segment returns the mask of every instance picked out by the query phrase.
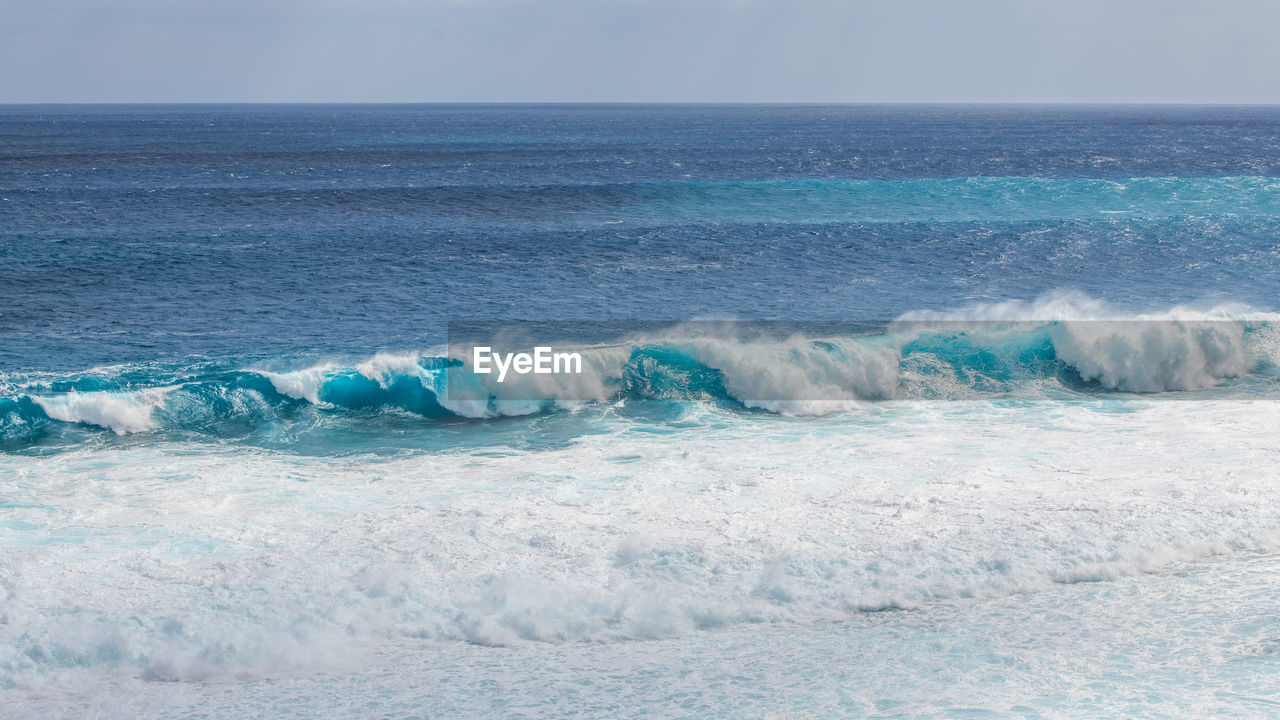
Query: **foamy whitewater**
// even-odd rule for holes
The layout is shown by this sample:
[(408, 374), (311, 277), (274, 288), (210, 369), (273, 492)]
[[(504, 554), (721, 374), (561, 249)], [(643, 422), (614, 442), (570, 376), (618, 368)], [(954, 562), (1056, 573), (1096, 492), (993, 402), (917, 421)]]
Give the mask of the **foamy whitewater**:
[[(12, 138), (0, 177), (0, 709), (3, 717), (1270, 717), (1280, 708), (1280, 444), (1280, 254), (1280, 110), (1261, 108), (360, 107), (0, 108), (0, 132)], [(481, 376), (447, 331), (456, 319), (517, 327), (552, 321), (559, 346), (582, 353), (581, 374)]]

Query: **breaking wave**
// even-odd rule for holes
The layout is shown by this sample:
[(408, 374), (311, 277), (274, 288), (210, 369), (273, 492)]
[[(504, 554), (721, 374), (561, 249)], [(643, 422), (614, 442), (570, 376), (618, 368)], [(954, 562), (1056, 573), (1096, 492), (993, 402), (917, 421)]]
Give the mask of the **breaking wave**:
[(20, 387), (0, 401), (0, 432), (9, 447), (31, 441), (52, 423), (77, 424), (122, 434), (167, 430), (231, 436), (265, 425), (282, 422), (308, 409), (328, 417), (365, 418), (385, 411), (441, 421), (520, 416), (639, 400), (709, 402), (732, 408), (795, 415), (820, 415), (892, 400), (1063, 397), (1102, 392), (1161, 393), (1211, 389), (1236, 379), (1256, 378), (1275, 383), (1280, 316), (1230, 304), (1202, 311), (1180, 308), (1151, 313), (1122, 313), (1080, 294), (1054, 293), (1035, 300), (976, 306), (954, 311), (910, 312), (874, 331), (826, 335), (801, 328), (763, 334), (752, 325), (731, 322), (687, 323), (572, 348), (583, 357), (581, 373), (537, 374), (479, 374), (461, 350), (378, 355), (358, 363), (325, 362), (287, 370), (254, 367), (156, 375), (153, 384), (138, 370), (117, 381), (100, 375), (47, 379)]

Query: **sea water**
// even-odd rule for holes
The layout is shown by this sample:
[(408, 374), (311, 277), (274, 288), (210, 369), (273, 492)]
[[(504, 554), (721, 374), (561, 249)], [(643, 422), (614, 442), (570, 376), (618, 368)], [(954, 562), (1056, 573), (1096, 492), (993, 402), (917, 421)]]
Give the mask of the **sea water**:
[[(1280, 109), (1247, 107), (611, 106), (29, 106), (0, 108), (0, 715), (402, 717), (1272, 716), (1280, 689), (1280, 481), (1280, 307)], [(513, 384), (458, 375), (449, 349), (451, 324), (550, 324), (579, 333), (585, 373)]]

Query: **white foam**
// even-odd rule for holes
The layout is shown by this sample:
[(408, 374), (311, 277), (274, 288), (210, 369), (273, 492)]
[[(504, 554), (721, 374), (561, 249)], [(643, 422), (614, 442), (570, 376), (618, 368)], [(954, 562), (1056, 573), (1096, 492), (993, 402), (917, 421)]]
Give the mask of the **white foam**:
[(1098, 321), (1055, 324), (1049, 331), (1058, 358), (1074, 367), (1085, 380), (1096, 380), (1105, 388), (1139, 392), (1200, 389), (1214, 386), (1225, 379), (1245, 375), (1258, 363), (1258, 356), (1246, 347), (1244, 325), (1232, 322), (1194, 321), (1178, 320), (1163, 322)]
[(304, 400), (316, 405), (323, 404), (319, 396), (322, 388), (335, 369), (335, 365), (331, 363), (324, 363), (297, 370), (282, 372), (275, 372), (263, 370), (252, 370), (268, 379), (277, 392), (293, 399)]
[(1247, 374), (1274, 355), (1274, 328), (1280, 325), (1280, 314), (1263, 312), (1237, 303), (1220, 304), (1204, 310), (1181, 306), (1155, 312), (1128, 312), (1075, 291), (1054, 291), (1029, 302), (1016, 301), (979, 305), (948, 311), (916, 311), (904, 314), (891, 327), (891, 332), (911, 339), (935, 327), (954, 329), (957, 323), (973, 334), (997, 343), (1000, 335), (1043, 326), (1052, 342), (1057, 358), (1075, 368), (1084, 380), (1097, 382), (1108, 389), (1138, 392), (1182, 391), (1212, 387), (1225, 380)]
[(248, 450), (153, 444), (126, 452), (84, 451), (42, 457), (0, 456), (0, 490), (11, 504), (9, 520), (32, 529), (0, 535), (5, 619), (0, 626), (0, 681), (22, 685), (90, 672), (181, 680), (278, 674), (308, 663), (359, 663), (360, 652), (389, 641), (456, 640), (492, 645), (678, 637), (710, 627), (748, 623), (814, 623), (850, 619), (865, 609), (926, 606), (942, 598), (991, 597), (1044, 590), (1058, 583), (1122, 577), (1213, 555), (1280, 548), (1280, 490), (1273, 481), (1280, 405), (1274, 401), (1126, 401), (1109, 412), (1051, 403), (1014, 407), (968, 402), (886, 403), (869, 420), (859, 416), (804, 420), (699, 410), (695, 430), (659, 435), (622, 420), (559, 450), (422, 454), (397, 458), (310, 458)]
[(1096, 320), (1119, 321), (1268, 321), (1280, 318), (1280, 314), (1262, 311), (1240, 303), (1229, 302), (1217, 304), (1204, 309), (1181, 305), (1158, 311), (1139, 311), (1127, 310), (1075, 290), (1062, 289), (1047, 292), (1030, 301), (1013, 300), (994, 303), (978, 303), (948, 310), (916, 310), (902, 314), (896, 321), (909, 323), (926, 324), (930, 322), (980, 322), (1037, 323)]
[(147, 431), (156, 427), (153, 417), (154, 411), (163, 404), (166, 395), (174, 387), (163, 387), (129, 391), (75, 391), (53, 396), (36, 396), (31, 398), (49, 417), (62, 422), (89, 424), (109, 429), (119, 435)]
[(356, 371), (364, 377), (378, 383), (381, 388), (388, 389), (397, 377), (413, 377), (422, 379), (428, 376), (421, 364), (422, 356), (417, 353), (384, 353), (380, 352), (356, 367)]
[[(472, 359), (462, 348), (455, 349), (454, 359), (462, 363), (444, 372), (434, 372), (431, 386), (442, 406), (459, 415), (473, 418), (528, 415), (552, 407), (573, 410), (589, 404), (609, 401), (619, 391), (619, 382), (631, 353), (631, 347), (619, 345), (593, 348), (581, 348), (582, 372), (538, 374), (509, 374), (500, 382), (497, 373), (477, 373)], [(574, 348), (557, 348), (568, 352)]]
[(722, 371), (726, 390), (746, 406), (792, 415), (817, 415), (860, 408), (866, 401), (892, 398), (897, 391), (900, 356), (898, 350), (874, 339), (836, 338), (818, 341), (798, 334), (785, 340), (770, 342), (750, 342), (716, 339), (698, 339), (687, 341), (690, 355), (705, 366)]

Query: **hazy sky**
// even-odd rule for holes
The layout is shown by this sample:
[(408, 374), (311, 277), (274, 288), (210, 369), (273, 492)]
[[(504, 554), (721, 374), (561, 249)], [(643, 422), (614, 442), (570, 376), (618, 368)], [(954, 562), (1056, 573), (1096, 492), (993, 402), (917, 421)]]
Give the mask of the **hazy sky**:
[(1280, 0), (569, 0), (0, 0), (0, 102), (65, 101), (801, 101), (828, 102), (923, 101), (1280, 102)]

